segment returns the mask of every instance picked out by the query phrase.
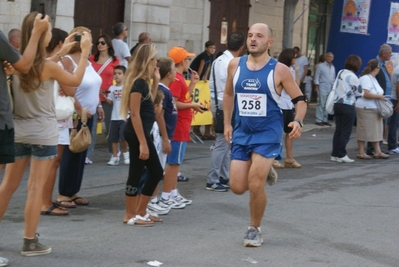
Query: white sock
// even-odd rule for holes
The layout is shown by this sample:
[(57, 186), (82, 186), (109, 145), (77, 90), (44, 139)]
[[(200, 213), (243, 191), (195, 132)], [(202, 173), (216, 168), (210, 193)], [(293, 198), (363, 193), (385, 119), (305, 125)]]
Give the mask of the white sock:
[(161, 197), (161, 198), (165, 200), (169, 200), (171, 193), (162, 192)]
[(174, 197), (176, 197), (178, 194), (178, 190), (177, 189), (173, 189), (171, 192), (171, 196)]

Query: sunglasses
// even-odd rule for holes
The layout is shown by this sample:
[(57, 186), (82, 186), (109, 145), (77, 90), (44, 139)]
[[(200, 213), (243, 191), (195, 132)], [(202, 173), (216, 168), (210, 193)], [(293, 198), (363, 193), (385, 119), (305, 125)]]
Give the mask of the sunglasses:
[(97, 45), (101, 45), (99, 44), (104, 45), (105, 45), (107, 44), (103, 41), (99, 41), (98, 43), (97, 41)]

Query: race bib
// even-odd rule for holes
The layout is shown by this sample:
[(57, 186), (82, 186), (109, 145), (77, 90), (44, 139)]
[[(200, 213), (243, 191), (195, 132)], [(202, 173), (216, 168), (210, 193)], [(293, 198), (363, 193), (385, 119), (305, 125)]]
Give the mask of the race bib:
[(266, 117), (267, 113), (267, 95), (265, 94), (242, 93), (237, 93), (237, 98), (239, 113), (240, 116), (257, 117)]

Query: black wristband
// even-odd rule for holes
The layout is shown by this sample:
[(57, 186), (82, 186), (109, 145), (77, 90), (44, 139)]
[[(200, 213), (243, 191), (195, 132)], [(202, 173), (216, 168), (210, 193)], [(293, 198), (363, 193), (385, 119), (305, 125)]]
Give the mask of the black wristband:
[(302, 101), (307, 102), (307, 98), (305, 96), (301, 95), (302, 96), (299, 96), (291, 100), (291, 102), (295, 105), (297, 102)]

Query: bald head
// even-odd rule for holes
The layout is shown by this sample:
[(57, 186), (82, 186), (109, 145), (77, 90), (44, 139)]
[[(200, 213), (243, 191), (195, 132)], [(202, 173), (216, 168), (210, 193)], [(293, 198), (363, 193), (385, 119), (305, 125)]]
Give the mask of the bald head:
[(8, 34), (8, 38), (9, 42), (14, 48), (19, 49), (20, 45), (21, 35), (21, 31), (18, 29), (11, 29)]
[(150, 34), (146, 32), (142, 32), (141, 34), (140, 32), (139, 38), (138, 40), (139, 44), (144, 44), (151, 43), (152, 39), (151, 41), (151, 38)]
[(271, 28), (267, 25), (263, 23), (257, 23), (252, 25), (248, 31), (247, 40), (246, 45), (247, 43), (247, 48), (250, 54), (254, 57), (265, 55), (272, 44), (273, 42), (272, 36), (272, 32)]
[(252, 28), (257, 29), (265, 33), (266, 35), (267, 33), (268, 38), (273, 38), (273, 34), (272, 30), (267, 24), (263, 23), (256, 23), (254, 24), (250, 27), (250, 31)]

